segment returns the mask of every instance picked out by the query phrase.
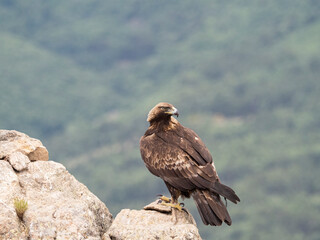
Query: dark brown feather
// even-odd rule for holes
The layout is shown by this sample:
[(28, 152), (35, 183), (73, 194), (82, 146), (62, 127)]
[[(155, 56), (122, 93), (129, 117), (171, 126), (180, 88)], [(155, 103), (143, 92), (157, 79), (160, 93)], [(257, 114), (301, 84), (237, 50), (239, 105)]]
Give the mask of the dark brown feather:
[(226, 208), (219, 195), (220, 195), (235, 203), (241, 200), (232, 189), (220, 183), (218, 175), (214, 166), (210, 152), (197, 134), (192, 130), (184, 127), (175, 119), (166, 113), (175, 112), (171, 109), (175, 109), (172, 105), (165, 103), (160, 103), (149, 112), (148, 119), (150, 126), (144, 135), (140, 140), (140, 150), (142, 158), (150, 172), (164, 180), (173, 198), (178, 199), (179, 195), (188, 197), (192, 194), (203, 222), (207, 224), (219, 226), (223, 221), (231, 226), (231, 219)]
[(216, 213), (213, 209), (214, 209), (217, 211), (214, 206), (210, 206), (210, 205), (206, 197), (205, 196), (203, 191), (196, 189), (198, 190), (194, 191), (193, 197), (196, 203), (198, 210), (203, 221), (205, 225), (221, 226), (223, 220), (218, 217)]

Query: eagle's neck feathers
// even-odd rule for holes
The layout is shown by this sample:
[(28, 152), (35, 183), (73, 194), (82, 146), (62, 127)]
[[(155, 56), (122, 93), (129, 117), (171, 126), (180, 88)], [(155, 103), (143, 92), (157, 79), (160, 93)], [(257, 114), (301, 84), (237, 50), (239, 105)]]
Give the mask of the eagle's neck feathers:
[(168, 131), (173, 130), (177, 127), (178, 123), (178, 121), (174, 118), (170, 116), (168, 118), (164, 118), (158, 119), (155, 120), (150, 122), (150, 125), (146, 133), (148, 135), (157, 132)]

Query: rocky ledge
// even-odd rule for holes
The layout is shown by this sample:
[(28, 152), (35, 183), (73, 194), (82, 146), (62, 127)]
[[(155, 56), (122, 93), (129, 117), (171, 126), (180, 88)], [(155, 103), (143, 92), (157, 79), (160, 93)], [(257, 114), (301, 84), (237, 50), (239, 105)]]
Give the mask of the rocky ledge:
[[(174, 217), (170, 208), (154, 203), (148, 206), (143, 210), (134, 210), (124, 209), (113, 219), (106, 205), (70, 174), (62, 164), (49, 160), (49, 155), (47, 150), (40, 141), (17, 131), (0, 130), (0, 239), (17, 239), (22, 240), (45, 239), (88, 239), (92, 240), (99, 239), (111, 240), (138, 239), (201, 239), (194, 220), (188, 212), (177, 212)], [(23, 212), (19, 214), (15, 204), (17, 200), (26, 202), (27, 206)]]
[(175, 210), (174, 214), (172, 214), (172, 208), (158, 204), (158, 200), (144, 207), (144, 210), (137, 210), (123, 209), (116, 217), (108, 231), (104, 236), (105, 240), (114, 239), (119, 240), (130, 239), (167, 240), (199, 240), (201, 239), (195, 222), (191, 214), (186, 211), (180, 211)]

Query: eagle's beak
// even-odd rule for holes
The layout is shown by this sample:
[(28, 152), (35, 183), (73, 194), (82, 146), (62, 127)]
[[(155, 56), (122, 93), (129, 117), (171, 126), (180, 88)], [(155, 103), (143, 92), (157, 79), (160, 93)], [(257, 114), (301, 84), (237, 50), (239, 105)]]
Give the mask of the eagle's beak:
[(172, 115), (176, 115), (178, 118), (179, 114), (178, 110), (174, 107), (170, 110), (172, 111), (167, 112)]

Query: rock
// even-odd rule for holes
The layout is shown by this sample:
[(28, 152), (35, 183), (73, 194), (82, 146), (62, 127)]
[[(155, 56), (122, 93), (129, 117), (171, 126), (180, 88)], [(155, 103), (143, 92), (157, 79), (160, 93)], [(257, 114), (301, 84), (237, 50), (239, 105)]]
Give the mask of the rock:
[(170, 213), (172, 212), (172, 208), (169, 206), (161, 204), (158, 204), (162, 201), (159, 200), (157, 200), (147, 205), (142, 209), (147, 210), (152, 210), (164, 213)]
[(147, 206), (157, 210), (137, 210), (123, 209), (116, 217), (113, 223), (106, 234), (105, 233), (102, 239), (109, 240), (140, 239), (157, 240), (161, 239), (180, 240), (199, 240), (201, 239), (193, 217), (188, 212), (174, 210), (175, 214), (172, 214), (172, 208), (160, 205), (161, 212), (158, 211), (157, 202), (155, 202)]
[[(0, 130), (0, 155), (3, 160), (0, 161), (0, 239), (72, 239), (83, 239), (100, 240), (102, 236), (108, 229), (112, 222), (112, 216), (103, 202), (102, 202), (83, 185), (76, 180), (65, 168), (63, 165), (52, 161), (36, 161), (28, 162), (25, 158), (28, 154), (30, 158), (30, 153), (34, 153), (35, 158), (40, 160), (45, 160), (41, 155), (40, 151), (46, 151), (39, 140), (33, 139), (24, 134), (14, 131)], [(13, 205), (13, 199), (18, 198), (28, 201), (28, 208), (23, 216), (22, 221), (18, 218)]]
[(20, 152), (28, 156), (30, 160), (41, 160), (46, 161), (49, 159), (49, 155), (47, 149), (42, 145), (41, 141), (37, 139), (31, 138), (25, 134), (17, 131), (11, 130), (0, 130), (0, 159), (4, 159), (10, 155), (15, 152)]
[(29, 207), (25, 214), (23, 219), (26, 225), (29, 226), (29, 233), (30, 237), (36, 239), (44, 236), (54, 239), (69, 239), (73, 238), (78, 239), (99, 239), (107, 230), (111, 224), (112, 217), (105, 205), (83, 185), (77, 181), (74, 177), (67, 172), (63, 165), (50, 161), (37, 161), (29, 163), (28, 171), (23, 171), (18, 174), (21, 187), (24, 194), (28, 202)]
[(36, 147), (36, 149), (28, 154), (28, 156), (31, 161), (40, 160), (46, 161), (49, 160), (49, 155), (47, 149), (43, 146), (38, 146), (40, 147)]
[(29, 158), (27, 156), (20, 152), (15, 152), (11, 154), (10, 154), (7, 159), (13, 168), (17, 171), (21, 171), (25, 169), (27, 169), (28, 165), (30, 162)]
[(18, 177), (10, 165), (7, 161), (0, 160), (0, 173), (1, 171), (0, 178), (0, 239), (27, 239), (27, 234), (15, 211), (13, 204), (13, 199), (21, 194), (21, 189), (19, 185), (19, 181)]

